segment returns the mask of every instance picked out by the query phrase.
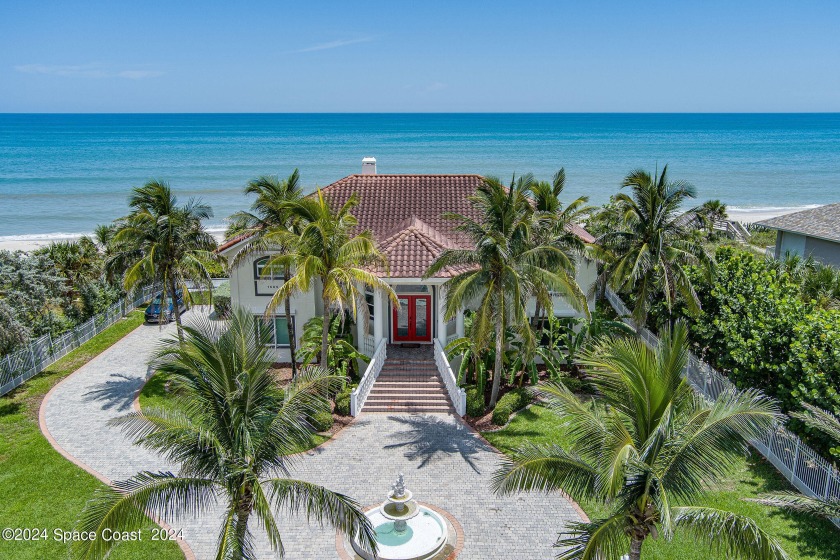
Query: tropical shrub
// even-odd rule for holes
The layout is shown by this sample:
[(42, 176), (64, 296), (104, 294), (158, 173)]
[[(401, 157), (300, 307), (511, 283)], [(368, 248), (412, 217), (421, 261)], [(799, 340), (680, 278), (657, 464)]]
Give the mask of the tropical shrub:
[(321, 410), (308, 417), (308, 421), (315, 431), (320, 432), (326, 432), (332, 427), (334, 420), (332, 415), (329, 411)]
[(503, 395), (499, 400), (493, 411), (492, 420), (495, 425), (503, 425), (507, 423), (511, 414), (521, 409), (530, 404), (532, 397), (528, 390), (520, 388), (511, 391)]
[(466, 393), (467, 415), (476, 418), (483, 416), (486, 408), (486, 405), (484, 397), (484, 391), (477, 387), (473, 386), (467, 388)]
[(214, 289), (212, 297), (214, 310), (217, 316), (221, 318), (227, 317), (231, 311), (232, 306), (231, 301), (230, 286), (229, 282), (225, 282), (218, 287)]
[(344, 416), (349, 416), (351, 412), (351, 393), (359, 384), (347, 384), (344, 388), (335, 395), (335, 407), (334, 412), (339, 415)]
[[(805, 403), (817, 406), (835, 414), (840, 413), (840, 310), (822, 307), (802, 290), (802, 283), (809, 273), (794, 258), (783, 261), (768, 261), (736, 248), (727, 247), (718, 249), (716, 275), (712, 281), (702, 280), (698, 272), (694, 284), (704, 312), (694, 317), (684, 313), (689, 323), (695, 352), (712, 365), (726, 374), (740, 388), (755, 387), (778, 399), (784, 411), (797, 411)], [(830, 446), (826, 437), (794, 420), (790, 426), (822, 453), (828, 454)]]
[[(353, 344), (352, 322), (343, 315), (334, 315), (331, 320), (328, 332), (328, 339), (327, 368), (339, 375), (347, 377), (358, 377), (357, 359), (370, 362), (371, 358), (357, 350)], [(302, 369), (313, 362), (319, 357), (322, 347), (323, 317), (317, 316), (311, 319), (305, 324), (298, 355)]]

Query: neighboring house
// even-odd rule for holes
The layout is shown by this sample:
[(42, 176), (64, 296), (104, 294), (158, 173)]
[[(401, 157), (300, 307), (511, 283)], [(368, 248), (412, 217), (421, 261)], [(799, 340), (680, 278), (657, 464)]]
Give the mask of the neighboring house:
[(788, 253), (806, 257), (811, 256), (816, 260), (828, 264), (840, 267), (840, 203), (834, 203), (816, 208), (793, 213), (762, 221), (756, 224), (777, 230), (777, 235), (774, 256), (778, 259)]
[[(442, 217), (444, 212), (454, 212), (477, 217), (468, 199), (484, 180), (478, 175), (377, 175), (374, 164), (366, 157), (362, 174), (350, 175), (322, 189), (324, 195), (333, 207), (340, 207), (354, 192), (360, 196), (360, 203), (352, 211), (359, 223), (359, 230), (371, 230), (379, 248), (389, 262), (389, 276), (383, 279), (391, 285), (398, 297), (399, 305), (393, 305), (384, 293), (367, 293), (367, 302), (370, 319), (367, 325), (360, 319), (357, 324), (356, 343), (362, 351), (370, 356), (383, 338), (390, 343), (432, 344), (435, 338), (442, 344), (464, 334), (463, 312), (450, 322), (444, 320), (445, 281), (458, 272), (448, 269), (430, 280), (421, 278), (431, 264), (446, 248), (470, 248), (470, 241), (455, 229), (455, 223)], [(282, 283), (282, 277), (262, 277), (268, 255), (259, 255), (245, 261), (231, 272), (231, 299), (233, 305), (243, 307), (256, 315), (263, 315), (272, 296)], [(299, 340), (307, 320), (323, 313), (321, 298), (311, 292), (293, 296), (291, 303), (295, 331)], [(278, 360), (288, 360), (288, 337), (282, 305), (270, 323)], [(587, 294), (596, 277), (596, 265), (582, 259), (578, 262), (577, 281)], [(246, 236), (225, 242), (218, 250), (231, 262), (248, 241)], [(558, 317), (579, 315), (562, 296), (554, 299), (554, 312)], [(595, 238), (575, 225), (574, 232), (588, 243)], [(589, 299), (589, 308), (594, 310), (594, 300)]]

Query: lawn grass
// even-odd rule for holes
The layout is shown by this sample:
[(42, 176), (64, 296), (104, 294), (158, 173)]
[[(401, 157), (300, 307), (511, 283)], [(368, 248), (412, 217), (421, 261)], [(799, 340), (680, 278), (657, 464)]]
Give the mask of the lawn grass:
[[(149, 379), (140, 392), (139, 401), (141, 409), (149, 407), (159, 407), (165, 409), (176, 406), (177, 399), (175, 394), (167, 389), (166, 385), (168, 380), (167, 374), (161, 372), (154, 375)], [(294, 450), (294, 454), (306, 451), (324, 443), (329, 437), (318, 434), (312, 434), (309, 443)]]
[[(98, 479), (73, 464), (53, 449), (40, 430), (38, 420), (39, 409), (44, 396), (52, 387), (130, 332), (143, 322), (143, 312), (135, 311), (81, 346), (11, 393), (0, 398), (0, 528), (12, 527), (47, 529), (51, 540), (34, 542), (11, 542), (0, 540), (0, 558), (13, 558), (17, 560), (40, 560), (67, 557), (67, 546), (51, 539), (54, 529), (71, 530), (84, 504), (102, 484)], [(143, 532), (144, 542), (126, 543), (116, 547), (109, 558), (115, 560), (139, 560), (151, 558), (158, 560), (183, 559), (183, 554), (175, 542), (152, 542), (149, 529), (155, 526), (150, 523)]]
[[(770, 491), (790, 489), (789, 483), (767, 462), (755, 452), (738, 464), (731, 474), (714, 489), (706, 494), (697, 504), (731, 511), (751, 517), (758, 525), (777, 539), (792, 559), (811, 559), (840, 560), (840, 531), (827, 521), (764, 506), (742, 500)], [(502, 452), (509, 452), (528, 442), (540, 444), (556, 443), (564, 446), (567, 442), (566, 428), (557, 415), (542, 407), (535, 406), (520, 412), (502, 431), (485, 433), (484, 437)], [(712, 555), (710, 551), (684, 535), (677, 534), (671, 542), (648, 539), (645, 543), (642, 557), (646, 560), (707, 560), (721, 558)], [(602, 509), (591, 504), (581, 503), (581, 507), (593, 518), (604, 513)]]

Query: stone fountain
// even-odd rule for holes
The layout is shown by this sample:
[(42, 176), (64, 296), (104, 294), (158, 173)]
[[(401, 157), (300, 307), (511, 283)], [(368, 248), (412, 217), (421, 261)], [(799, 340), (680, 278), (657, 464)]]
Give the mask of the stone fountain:
[(375, 557), (361, 548), (356, 542), (352, 542), (352, 548), (357, 555), (366, 560), (429, 560), (448, 555), (448, 551), (443, 550), (454, 540), (455, 530), (447, 520), (431, 508), (418, 504), (413, 498), (413, 494), (405, 486), (404, 476), (401, 472), (392, 486), (386, 501), (365, 513), (375, 528), (378, 547), (378, 553)]

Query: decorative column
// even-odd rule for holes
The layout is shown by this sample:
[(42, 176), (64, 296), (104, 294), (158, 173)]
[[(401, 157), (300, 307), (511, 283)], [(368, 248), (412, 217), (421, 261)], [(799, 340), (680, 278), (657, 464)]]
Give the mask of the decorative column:
[(379, 341), (384, 337), (385, 327), (388, 319), (383, 302), (385, 295), (381, 290), (377, 289), (374, 292), (374, 329), (372, 334), (374, 338), (374, 348), (378, 345)]
[(442, 347), (446, 346), (447, 333), (446, 331), (445, 306), (446, 288), (440, 284), (437, 288), (437, 337)]
[(464, 310), (460, 309), (456, 316), (456, 333), (458, 337), (465, 337), (464, 316)]

